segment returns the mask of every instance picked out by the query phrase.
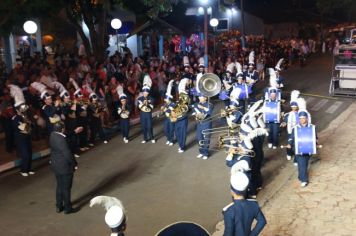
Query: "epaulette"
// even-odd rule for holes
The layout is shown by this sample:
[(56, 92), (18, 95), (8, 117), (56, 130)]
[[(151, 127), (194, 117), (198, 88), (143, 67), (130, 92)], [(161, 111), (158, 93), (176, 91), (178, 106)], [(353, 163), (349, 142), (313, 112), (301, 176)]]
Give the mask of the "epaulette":
[(13, 121), (16, 117), (16, 116), (15, 114), (12, 118)]
[(233, 202), (229, 204), (223, 208), (223, 212), (225, 212), (235, 203)]
[(43, 111), (47, 105), (43, 105), (42, 108)]
[(257, 202), (257, 199), (245, 199), (248, 201)]

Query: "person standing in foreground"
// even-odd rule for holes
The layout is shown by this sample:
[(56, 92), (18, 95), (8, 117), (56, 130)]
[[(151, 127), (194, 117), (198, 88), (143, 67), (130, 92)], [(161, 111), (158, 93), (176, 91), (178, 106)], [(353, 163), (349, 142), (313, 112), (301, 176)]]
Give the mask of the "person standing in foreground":
[[(59, 213), (63, 211), (63, 209), (65, 214), (75, 213), (79, 210), (72, 208), (71, 199), (71, 191), (74, 173), (75, 170), (78, 169), (77, 163), (73, 155), (70, 150), (66, 140), (66, 136), (64, 133), (65, 130), (63, 122), (58, 122), (53, 125), (53, 131), (50, 135), (50, 150), (51, 148), (50, 161), (51, 167), (55, 175), (57, 184), (56, 191), (56, 212)], [(78, 127), (74, 132), (79, 133), (82, 129), (82, 127)]]
[[(263, 229), (266, 224), (266, 220), (256, 200), (254, 199), (245, 199), (246, 191), (249, 182), (248, 178), (243, 172), (237, 172), (232, 174), (230, 180), (231, 192), (234, 202), (225, 207), (223, 210), (225, 228), (224, 232), (224, 236), (257, 236)], [(251, 231), (252, 224), (255, 219), (258, 221), (256, 225)]]

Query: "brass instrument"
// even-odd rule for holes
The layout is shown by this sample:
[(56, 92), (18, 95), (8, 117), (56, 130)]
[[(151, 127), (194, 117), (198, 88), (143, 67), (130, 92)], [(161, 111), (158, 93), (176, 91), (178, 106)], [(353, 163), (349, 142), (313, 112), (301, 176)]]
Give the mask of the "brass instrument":
[(189, 107), (190, 99), (188, 95), (183, 93), (180, 93), (178, 102), (171, 112), (169, 117), (172, 123), (178, 121), (176, 120), (182, 117), (189, 111)]
[(123, 109), (119, 107), (118, 110), (118, 114), (119, 114), (121, 118), (125, 119), (129, 118), (129, 115), (130, 113), (127, 109), (123, 108)]
[(31, 128), (32, 123), (23, 112), (22, 114), (21, 112), (20, 116), (22, 117), (23, 121), (24, 122), (19, 122), (20, 124), (19, 123), (18, 127), (21, 133), (26, 134), (30, 134), (32, 129)]
[(142, 111), (145, 112), (151, 112), (152, 110), (150, 106), (149, 108), (148, 102), (148, 98), (145, 98), (143, 102), (143, 104), (141, 108)]

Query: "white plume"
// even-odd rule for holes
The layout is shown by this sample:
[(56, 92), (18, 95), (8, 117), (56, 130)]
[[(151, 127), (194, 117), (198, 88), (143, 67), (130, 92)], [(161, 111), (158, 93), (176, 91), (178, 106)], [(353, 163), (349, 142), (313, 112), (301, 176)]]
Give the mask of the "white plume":
[(123, 89), (122, 85), (119, 84), (116, 88), (116, 91), (119, 96), (120, 97), (123, 93)]
[(277, 78), (275, 70), (272, 68), (268, 68), (269, 73), (269, 77), (270, 87), (278, 88)]
[(257, 128), (255, 129), (250, 132), (249, 132), (248, 136), (250, 140), (251, 138), (251, 140), (259, 136), (267, 136), (268, 134), (267, 130), (263, 128)]
[(96, 205), (99, 205), (103, 207), (107, 210), (108, 210), (113, 206), (118, 206), (125, 212), (123, 205), (121, 201), (114, 197), (106, 196), (97, 196), (93, 198), (92, 198), (90, 202), (90, 207), (92, 207)]
[[(260, 128), (265, 128), (266, 127), (265, 123), (263, 119), (263, 114), (259, 115), (259, 116), (257, 120), (257, 122)], [(266, 136), (268, 136), (267, 134)]]
[(172, 97), (172, 89), (174, 81), (175, 80), (170, 80), (167, 86), (166, 95), (167, 96)]
[(235, 65), (235, 63), (229, 63), (231, 64), (227, 65), (227, 67), (226, 71), (232, 73), (233, 73)]
[(297, 101), (298, 97), (299, 99), (300, 91), (297, 90), (293, 90), (291, 93), (291, 101)]
[(72, 83), (76, 90), (80, 90), (80, 88), (77, 83), (73, 78), (71, 78), (68, 80)]
[(47, 91), (47, 87), (43, 84), (38, 82), (33, 82), (32, 84), (31, 82), (31, 87), (32, 87), (39, 92), (42, 93), (46, 91)]
[(245, 160), (240, 160), (231, 167), (231, 175), (233, 175), (237, 173), (238, 172), (243, 172), (250, 171), (251, 169), (247, 161)]
[(189, 60), (188, 56), (184, 56), (183, 59), (183, 65), (185, 66), (189, 66)]
[(10, 94), (14, 99), (15, 102), (14, 105), (16, 107), (22, 104), (25, 104), (25, 100), (22, 89), (16, 85), (10, 84), (8, 86), (10, 90)]
[(187, 94), (187, 85), (189, 81), (189, 79), (188, 78), (185, 78), (181, 79), (178, 86), (178, 91), (180, 95), (182, 93)]
[(296, 100), (299, 108), (299, 110), (306, 110), (307, 109), (306, 106), (306, 102), (304, 98), (300, 97)]
[(152, 86), (152, 80), (148, 74), (147, 73), (144, 77), (143, 82), (143, 87), (146, 86), (151, 88)]
[(254, 64), (255, 56), (255, 55), (254, 51), (251, 51), (249, 55), (249, 64)]
[(239, 62), (235, 62), (235, 66), (237, 71), (237, 75), (241, 74), (242, 76), (243, 73), (241, 64)]
[(275, 67), (275, 69), (280, 71), (281, 70), (281, 66), (284, 60), (282, 57), (277, 63)]

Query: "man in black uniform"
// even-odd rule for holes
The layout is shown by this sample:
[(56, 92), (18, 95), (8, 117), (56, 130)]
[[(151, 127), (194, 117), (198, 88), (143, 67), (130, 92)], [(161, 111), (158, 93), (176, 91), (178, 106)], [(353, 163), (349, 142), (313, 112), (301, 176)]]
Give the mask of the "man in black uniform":
[[(64, 122), (58, 122), (53, 125), (53, 131), (50, 135), (50, 149), (51, 147), (50, 161), (51, 167), (56, 177), (57, 184), (56, 191), (56, 210), (58, 214), (64, 210), (65, 215), (76, 212), (78, 210), (72, 208), (71, 199), (71, 191), (74, 173), (77, 168), (77, 163), (75, 159), (68, 146), (64, 132)], [(76, 132), (80, 130), (78, 127), (75, 131)]]

